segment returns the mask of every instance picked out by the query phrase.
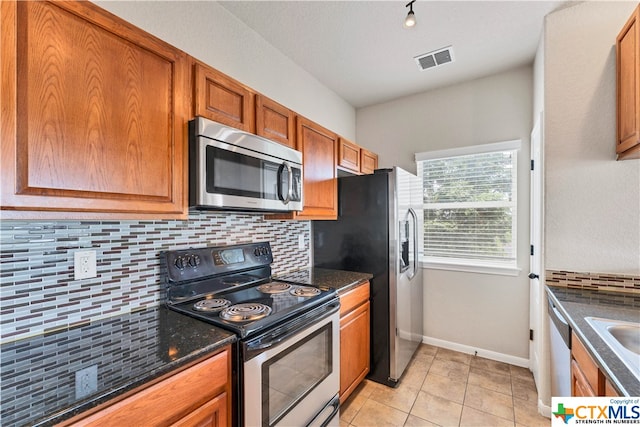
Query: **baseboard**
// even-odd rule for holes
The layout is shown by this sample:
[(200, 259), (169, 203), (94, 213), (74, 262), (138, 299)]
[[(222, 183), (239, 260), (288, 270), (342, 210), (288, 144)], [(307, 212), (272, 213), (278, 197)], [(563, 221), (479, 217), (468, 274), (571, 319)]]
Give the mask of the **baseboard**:
[(447, 341), (435, 338), (423, 336), (423, 343), (456, 351), (506, 363), (525, 368), (530, 369), (529, 359), (513, 356), (488, 350)]
[(552, 409), (551, 407), (546, 405), (539, 399), (538, 400), (538, 412), (543, 416), (548, 417), (546, 418), (551, 418)]

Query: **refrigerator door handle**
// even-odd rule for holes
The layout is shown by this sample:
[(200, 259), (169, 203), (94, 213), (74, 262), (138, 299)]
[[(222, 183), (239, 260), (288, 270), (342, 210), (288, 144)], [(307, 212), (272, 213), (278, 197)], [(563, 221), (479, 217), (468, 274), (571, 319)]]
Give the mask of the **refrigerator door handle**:
[(413, 246), (413, 269), (407, 273), (408, 278), (411, 279), (415, 276), (418, 268), (418, 237), (419, 239), (418, 232), (418, 218), (416, 212), (410, 207), (408, 211), (411, 216), (412, 216), (413, 220), (413, 235), (414, 239)]

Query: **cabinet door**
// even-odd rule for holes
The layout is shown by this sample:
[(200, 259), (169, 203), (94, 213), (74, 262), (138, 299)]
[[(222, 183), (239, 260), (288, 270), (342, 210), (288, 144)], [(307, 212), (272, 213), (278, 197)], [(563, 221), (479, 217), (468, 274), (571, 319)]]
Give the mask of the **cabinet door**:
[(230, 425), (230, 419), (228, 419), (227, 408), (227, 397), (226, 393), (223, 393), (192, 412), (191, 413), (172, 425), (172, 427), (221, 427)]
[(605, 383), (604, 392), (604, 396), (611, 397), (615, 397), (619, 396), (619, 394), (615, 388), (613, 386), (609, 380), (605, 379), (604, 378)]
[(617, 96), (618, 100), (617, 119), (617, 132), (618, 136), (617, 147), (618, 159), (635, 159), (640, 158), (640, 21), (640, 6), (638, 6), (618, 36), (616, 45), (617, 71)]
[(360, 158), (361, 154), (361, 150), (359, 146), (343, 138), (339, 138), (339, 144), (338, 165), (342, 167), (357, 173), (361, 172), (360, 171), (360, 166), (361, 162)]
[(242, 84), (218, 71), (202, 64), (196, 62), (195, 67), (194, 108), (195, 115), (204, 117), (217, 122), (251, 133), (255, 133), (254, 110), (254, 93)]
[(256, 97), (256, 133), (259, 135), (295, 149), (296, 148), (295, 139), (295, 116), (294, 112), (264, 96), (258, 94)]
[(337, 190), (336, 157), (337, 135), (330, 131), (303, 117), (298, 117), (297, 124), (297, 149), (303, 153), (303, 164), (304, 206), (303, 211), (298, 214), (299, 218), (312, 219), (337, 219)]
[(374, 172), (374, 170), (378, 168), (378, 155), (365, 149), (361, 149), (361, 165), (360, 169), (361, 173), (366, 174), (370, 174)]
[(577, 397), (592, 397), (596, 396), (596, 394), (590, 385), (584, 374), (575, 360), (571, 360), (571, 388), (572, 396)]
[(341, 319), (340, 336), (340, 404), (344, 402), (357, 386), (362, 381), (369, 371), (370, 351), (369, 353), (370, 339), (370, 303), (367, 301)]
[(18, 2), (2, 1), (2, 12), (2, 116), (1, 129), (2, 169), (1, 200), (4, 217), (58, 218), (109, 217), (125, 217), (184, 218), (187, 214), (186, 187), (186, 154), (188, 99), (188, 64), (186, 54), (88, 2)]
[(580, 340), (574, 332), (572, 332), (571, 342), (572, 344), (571, 353), (572, 361), (576, 364), (584, 381), (594, 393), (598, 393), (599, 389), (599, 369)]

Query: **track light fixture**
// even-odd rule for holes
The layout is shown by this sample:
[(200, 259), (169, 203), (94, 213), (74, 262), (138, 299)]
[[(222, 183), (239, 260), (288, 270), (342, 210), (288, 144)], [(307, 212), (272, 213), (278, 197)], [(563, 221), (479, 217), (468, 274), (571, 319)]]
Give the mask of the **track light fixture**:
[(412, 0), (404, 7), (409, 7), (410, 9), (404, 22), (404, 26), (407, 28), (411, 28), (415, 26), (416, 24), (416, 20), (415, 15), (413, 11), (413, 3), (417, 0)]

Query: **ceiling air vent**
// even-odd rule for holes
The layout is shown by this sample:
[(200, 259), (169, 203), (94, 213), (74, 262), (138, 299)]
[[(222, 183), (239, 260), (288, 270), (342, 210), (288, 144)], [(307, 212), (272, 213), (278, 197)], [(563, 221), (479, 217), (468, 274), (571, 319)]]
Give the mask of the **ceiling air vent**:
[(420, 70), (424, 70), (445, 64), (453, 61), (454, 59), (452, 47), (449, 46), (444, 48), (414, 57), (414, 61), (415, 60)]

